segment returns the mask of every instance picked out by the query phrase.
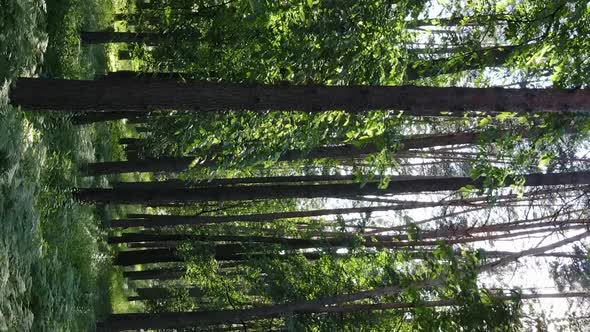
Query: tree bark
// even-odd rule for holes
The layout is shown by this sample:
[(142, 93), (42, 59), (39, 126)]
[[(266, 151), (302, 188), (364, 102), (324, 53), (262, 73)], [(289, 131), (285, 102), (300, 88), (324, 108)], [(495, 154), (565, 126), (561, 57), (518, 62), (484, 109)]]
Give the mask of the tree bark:
[[(112, 314), (104, 322), (99, 325), (100, 329), (111, 331), (119, 331), (129, 329), (153, 329), (176, 328), (187, 326), (205, 326), (224, 323), (240, 323), (244, 321), (263, 318), (279, 317), (287, 313), (300, 312), (312, 312), (330, 307), (334, 304), (350, 302), (377, 296), (392, 295), (400, 293), (404, 288), (398, 286), (388, 286), (386, 287), (312, 300), (293, 302), (279, 305), (255, 307), (250, 309), (200, 312), (167, 313), (149, 314)], [(517, 255), (505, 257), (495, 262), (481, 266), (477, 271), (481, 272), (488, 271), (508, 264), (523, 256), (539, 254), (578, 240), (588, 236), (590, 232), (585, 232), (549, 245), (523, 251)], [(444, 278), (423, 282), (419, 282), (414, 285), (417, 289), (443, 284)]]
[(77, 114), (72, 118), (72, 123), (78, 125), (90, 124), (93, 123), (126, 119), (133, 119), (138, 118), (146, 116), (135, 112), (87, 112), (89, 113)]
[(98, 31), (94, 32), (81, 32), (80, 36), (82, 43), (87, 44), (121, 43), (144, 43), (150, 45), (155, 45), (161, 42), (165, 37), (165, 35), (160, 33), (147, 33), (125, 32), (103, 31)]
[[(438, 239), (434, 236), (429, 238), (425, 237), (421, 240), (408, 241), (407, 235), (395, 236), (381, 236), (380, 238), (366, 237), (363, 244), (369, 248), (384, 248), (393, 249), (419, 247), (429, 247), (434, 248), (443, 243), (447, 245), (473, 243), (483, 241), (490, 241), (550, 232), (555, 229), (547, 228), (520, 231), (516, 231), (492, 235), (478, 236), (472, 236), (450, 239)], [(172, 242), (170, 247), (166, 248), (120, 251), (115, 261), (115, 265), (126, 266), (154, 263), (183, 262), (184, 259)], [(242, 261), (249, 258), (262, 257), (268, 255), (259, 250), (248, 248), (249, 243), (232, 243), (230, 244), (219, 244), (214, 247), (215, 251), (214, 258), (218, 261)], [(288, 239), (281, 239), (281, 243), (285, 245), (290, 249), (320, 249), (325, 248), (333, 250), (352, 246), (354, 239), (347, 237), (320, 240)], [(321, 252), (315, 251), (306, 251), (301, 252), (307, 259), (314, 260), (321, 257)], [(564, 226), (564, 230), (586, 229), (586, 225)], [(508, 255), (501, 259), (509, 259)]]
[(442, 112), (462, 112), (466, 111), (531, 113), (544, 112), (558, 113), (567, 112), (588, 112), (590, 108), (590, 91), (586, 89), (571, 90), (563, 89), (522, 89), (421, 87), (415, 86), (304, 86), (212, 83), (150, 77), (146, 79), (135, 78), (87, 81), (54, 79), (20, 78), (10, 92), (10, 100), (15, 104), (31, 109), (75, 112), (93, 110), (130, 111), (144, 112), (155, 109), (168, 110), (202, 111), (243, 110), (259, 111), (278, 110), (317, 112), (332, 110), (344, 110), (354, 112), (389, 109), (402, 110), (417, 116), (438, 115)]
[(124, 161), (118, 161), (91, 163), (82, 166), (81, 171), (87, 175), (95, 176), (102, 175), (138, 172), (168, 172), (170, 173), (181, 172), (187, 169), (190, 164), (194, 161), (195, 157), (161, 157), (157, 158), (152, 158)]
[(418, 60), (407, 67), (406, 72), (406, 80), (413, 80), (447, 74), (453, 74), (463, 71), (481, 69), (487, 67), (499, 67), (504, 66), (507, 61), (519, 48), (518, 46), (503, 46), (484, 49), (465, 53), (446, 58)]
[[(393, 176), (387, 188), (380, 188), (379, 183), (373, 182), (368, 183), (361, 187), (359, 183), (304, 185), (268, 185), (233, 187), (193, 188), (180, 189), (174, 188), (164, 188), (156, 190), (114, 189), (94, 188), (80, 189), (73, 194), (79, 201), (124, 204), (147, 204), (151, 205), (177, 203), (185, 204), (189, 203), (213, 201), (252, 200), (298, 198), (319, 198), (324, 197), (352, 199), (360, 196), (426, 192), (437, 191), (454, 191), (469, 185), (480, 188), (484, 182), (480, 179), (474, 180), (467, 177), (397, 177)], [(525, 186), (573, 185), (590, 183), (590, 171), (582, 171), (580, 172), (558, 173), (543, 174), (541, 173), (525, 175)], [(505, 184), (507, 186), (513, 183), (511, 179), (506, 179)]]
[(355, 180), (355, 176), (349, 175), (307, 175), (305, 176), (278, 176), (258, 177), (236, 178), (230, 178), (195, 181), (185, 181), (176, 179), (161, 181), (124, 182), (116, 182), (112, 184), (114, 188), (137, 189), (147, 189), (174, 188), (178, 189), (185, 188), (207, 188), (225, 186), (235, 186), (251, 184), (294, 183), (309, 183), (332, 182), (349, 182)]
[(184, 275), (185, 271), (183, 268), (177, 268), (173, 269), (152, 269), (137, 271), (124, 271), (123, 274), (124, 277), (130, 280), (171, 280), (178, 279)]
[[(351, 208), (325, 209), (301, 211), (278, 212), (254, 214), (238, 215), (216, 216), (208, 216), (168, 215), (140, 214), (129, 214), (127, 219), (113, 220), (110, 227), (147, 227), (145, 228), (176, 226), (181, 225), (198, 225), (222, 223), (237, 222), (266, 222), (281, 219), (301, 218), (334, 215), (341, 215), (357, 213), (369, 213), (382, 211), (399, 210), (409, 208), (406, 206), (382, 206)], [(440, 203), (435, 202), (429, 206), (434, 206)]]
[(118, 58), (118, 60), (122, 60), (123, 61), (127, 60), (131, 60), (131, 53), (127, 50), (119, 50), (117, 54)]
[[(168, 241), (177, 242), (185, 241), (208, 242), (235, 242), (245, 244), (252, 243), (283, 244), (292, 248), (316, 248), (326, 245), (333, 245), (344, 244), (352, 239), (346, 233), (336, 238), (312, 239), (290, 238), (259, 236), (221, 235), (166, 234), (141, 233), (123, 233), (122, 235), (108, 237), (108, 244), (117, 244), (139, 242), (164, 242)], [(439, 229), (422, 231), (417, 237), (421, 239), (432, 239), (441, 238), (443, 242), (455, 238), (461, 238), (483, 233), (513, 232), (519, 230), (533, 229), (537, 228), (544, 231), (553, 227), (559, 227), (559, 230), (578, 229), (590, 224), (590, 219), (577, 219), (573, 220), (555, 220), (530, 223), (523, 221), (454, 229)], [(393, 234), (389, 235), (375, 235), (363, 236), (368, 246), (374, 245), (379, 246), (379, 242), (384, 242), (386, 246), (393, 238), (397, 240), (406, 240), (410, 238), (405, 234)]]
[[(234, 310), (164, 313), (111, 314), (100, 326), (105, 331), (119, 331), (131, 329), (140, 329), (144, 328), (151, 329), (179, 328), (188, 326), (203, 327), (226, 323), (240, 323), (251, 320), (278, 317), (292, 313), (339, 313), (362, 312), (380, 310), (394, 310), (414, 308), (417, 304), (401, 302), (369, 304), (350, 304), (331, 306), (320, 304), (300, 302), (295, 302), (288, 304), (256, 307), (248, 309)], [(571, 293), (531, 294), (522, 294), (515, 296), (499, 295), (494, 298), (501, 301), (554, 298), (590, 298), (590, 292), (573, 292)], [(451, 306), (460, 304), (459, 300), (449, 299), (428, 301), (418, 304), (422, 307), (436, 307)]]
[[(174, 291), (170, 289), (166, 288), (158, 287), (153, 287), (149, 288), (136, 288), (137, 296), (128, 296), (128, 301), (138, 301), (153, 300), (165, 298), (169, 298), (174, 296)], [(188, 295), (192, 297), (198, 298), (202, 296), (203, 292), (201, 289), (192, 287), (194, 288), (188, 288)]]
[(462, 26), (473, 26), (479, 24), (478, 22), (493, 21), (497, 23), (503, 23), (508, 21), (509, 14), (497, 13), (499, 14), (481, 15), (468, 17), (464, 16), (456, 16), (440, 18), (429, 18), (410, 20), (405, 22), (406, 28), (411, 29), (427, 26), (449, 27)]
[[(123, 251), (119, 251), (113, 264), (120, 266), (131, 266), (141, 264), (180, 262), (186, 261), (183, 255), (175, 248), (161, 248), (157, 249), (131, 250)], [(244, 261), (249, 258), (266, 255), (262, 253), (247, 253), (245, 247), (240, 244), (223, 244), (214, 246), (214, 258), (218, 261)], [(318, 259), (321, 254), (317, 252), (306, 252), (302, 255), (309, 259)]]
[[(138, 172), (177, 172), (188, 169), (190, 165), (196, 157), (186, 156), (184, 157), (162, 157), (142, 160), (126, 161), (91, 163), (85, 166), (85, 171), (87, 175), (99, 175), (123, 173)], [(361, 147), (350, 144), (344, 145), (324, 146), (315, 148), (307, 153), (299, 150), (289, 150), (278, 159), (281, 161), (287, 161), (307, 159), (321, 159), (325, 158), (330, 159), (361, 158), (378, 152), (381, 150), (376, 144), (367, 144)], [(483, 133), (456, 133), (440, 135), (432, 135), (411, 137), (400, 140), (399, 144), (396, 148), (397, 152), (435, 147), (453, 145), (472, 144), (476, 143), (481, 137)], [(493, 137), (501, 137), (507, 132), (499, 131)], [(205, 166), (214, 164), (216, 160), (205, 161)]]

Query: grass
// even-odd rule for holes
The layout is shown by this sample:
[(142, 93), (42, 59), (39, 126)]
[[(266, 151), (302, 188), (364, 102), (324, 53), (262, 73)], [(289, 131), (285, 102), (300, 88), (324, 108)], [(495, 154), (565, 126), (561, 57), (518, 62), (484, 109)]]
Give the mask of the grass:
[(86, 162), (119, 159), (122, 153), (116, 142), (127, 130), (122, 123), (106, 123), (87, 126), (73, 126), (67, 117), (27, 112), (9, 105), (7, 95), (9, 83), (19, 76), (37, 75), (56, 78), (87, 79), (108, 70), (112, 50), (101, 46), (81, 47), (77, 32), (84, 29), (97, 30), (108, 26), (116, 6), (121, 6), (120, 1), (94, 0), (46, 0), (47, 16), (42, 0), (0, 0), (0, 331), (78, 331), (93, 330), (96, 320), (115, 309), (124, 310), (123, 283), (120, 273), (110, 265), (110, 252), (104, 241), (105, 233), (100, 227), (106, 212), (117, 213), (104, 208), (80, 204), (71, 197), (72, 187), (106, 186), (106, 178), (82, 178), (77, 169)]

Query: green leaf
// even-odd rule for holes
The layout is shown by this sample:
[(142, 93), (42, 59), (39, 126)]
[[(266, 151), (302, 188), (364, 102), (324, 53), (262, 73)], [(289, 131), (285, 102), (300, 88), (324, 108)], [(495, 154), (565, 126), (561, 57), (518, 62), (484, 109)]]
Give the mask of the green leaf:
[(462, 187), (457, 190), (459, 193), (466, 194), (470, 194), (472, 192), (476, 190), (476, 187), (472, 185), (467, 185)]
[(508, 112), (502, 112), (496, 116), (496, 119), (501, 122), (503, 122), (509, 119), (513, 119), (517, 114), (518, 113)]
[(478, 126), (479, 127), (484, 127), (490, 124), (491, 122), (491, 117), (489, 116), (484, 118), (483, 118), (479, 121)]
[(549, 163), (552, 159), (552, 155), (550, 154), (543, 154), (539, 160), (538, 167), (541, 168), (545, 168)]

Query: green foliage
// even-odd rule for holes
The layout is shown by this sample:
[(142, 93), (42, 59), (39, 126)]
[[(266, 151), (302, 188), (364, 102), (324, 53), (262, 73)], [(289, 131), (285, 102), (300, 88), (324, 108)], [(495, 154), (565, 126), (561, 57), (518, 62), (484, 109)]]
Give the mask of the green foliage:
[[(0, 209), (2, 256), (4, 262), (2, 272), (6, 287), (2, 287), (2, 316), (10, 318), (3, 329), (26, 331), (70, 330), (75, 331), (90, 329), (95, 318), (95, 304), (100, 296), (107, 296), (96, 289), (97, 275), (107, 262), (100, 248), (100, 234), (92, 209), (74, 203), (69, 193), (77, 168), (72, 162), (82, 162), (77, 153), (85, 153), (86, 146), (80, 144), (80, 139), (73, 140), (67, 153), (62, 154), (66, 145), (57, 140), (52, 143), (42, 140), (39, 131), (26, 121), (21, 111), (5, 106), (0, 112), (1, 150), (7, 151), (8, 171), (3, 173), (0, 182), (2, 192)], [(59, 128), (60, 135), (73, 135), (73, 130), (65, 131)], [(75, 145), (82, 150), (77, 151)]]
[[(519, 192), (523, 192), (521, 187), (525, 184), (522, 176), (529, 173), (542, 172), (551, 172), (557, 169), (566, 169), (571, 167), (562, 162), (572, 158), (576, 147), (582, 142), (587, 135), (590, 123), (588, 117), (581, 115), (560, 115), (550, 114), (536, 115), (529, 117), (522, 116), (516, 117), (501, 113), (494, 119), (487, 117), (480, 121), (480, 126), (484, 131), (478, 143), (478, 154), (472, 165), (471, 178), (482, 180), (483, 187), (490, 193), (500, 187), (504, 186), (508, 183)], [(499, 128), (505, 126), (515, 129), (508, 131)], [(503, 130), (502, 135), (498, 135), (499, 130)], [(487, 121), (482, 124), (483, 120)]]
[[(408, 15), (417, 16), (424, 1), (397, 1), (395, 10), (391, 10), (391, 3), (370, 1), (328, 1), (310, 2), (306, 0), (287, 2), (262, 1), (196, 4), (196, 15), (188, 15), (176, 9), (194, 5), (194, 1), (181, 1), (173, 6), (160, 8), (161, 12), (140, 12), (146, 25), (138, 27), (147, 31), (155, 30), (170, 35), (153, 52), (153, 63), (147, 65), (158, 70), (188, 72), (200, 78), (240, 81), (272, 82), (287, 81), (301, 83), (308, 81), (336, 84), (365, 83), (372, 84), (394, 82), (399, 71), (400, 42), (405, 34), (402, 22)], [(216, 59), (212, 67), (211, 59)]]
[(45, 24), (44, 3), (42, 0), (0, 0), (0, 88), (8, 79), (9, 83), (13, 77), (26, 75), (30, 75), (35, 72), (37, 66), (41, 60), (47, 44), (47, 36), (41, 27)]
[[(59, 35), (70, 26), (55, 10), (67, 12), (70, 18), (81, 14), (64, 2), (52, 2), (48, 4), (49, 15), (46, 19), (44, 2), (39, 1), (0, 1), (0, 79), (3, 85), (0, 89), (0, 257), (2, 268), (0, 272), (0, 331), (75, 331), (92, 330), (98, 315), (103, 315), (110, 310), (110, 304), (99, 298), (108, 299), (108, 288), (97, 288), (98, 284), (108, 269), (108, 260), (93, 208), (79, 205), (71, 196), (71, 186), (89, 184), (89, 180), (81, 180), (78, 175), (78, 165), (114, 153), (109, 142), (94, 150), (92, 141), (97, 141), (100, 128), (89, 127), (84, 129), (73, 127), (67, 118), (52, 115), (28, 114), (7, 105), (5, 80), (11, 81), (17, 76), (29, 76), (36, 73), (47, 44), (45, 25), (49, 26), (49, 54), (60, 48), (58, 57), (72, 67), (68, 70), (55, 65), (50, 58), (42, 71), (73, 77), (84, 71), (79, 64), (64, 55), (79, 51), (78, 41), (58, 46)], [(90, 62), (83, 60), (84, 66)]]
[(80, 47), (80, 31), (88, 31), (101, 30), (107, 27), (110, 23), (113, 12), (113, 1), (92, 0), (88, 1), (74, 0), (47, 0), (46, 4), (48, 17), (46, 30), (49, 38), (41, 73), (44, 77), (78, 79), (80, 78), (91, 79), (97, 74), (104, 74), (107, 70), (107, 63), (105, 46), (95, 45), (87, 47)]

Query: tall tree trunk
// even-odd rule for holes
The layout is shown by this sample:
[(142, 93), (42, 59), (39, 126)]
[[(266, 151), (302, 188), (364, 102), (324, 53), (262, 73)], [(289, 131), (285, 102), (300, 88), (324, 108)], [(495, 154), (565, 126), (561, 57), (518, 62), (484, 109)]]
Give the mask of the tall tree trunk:
[(174, 188), (178, 189), (183, 188), (205, 188), (225, 186), (234, 186), (252, 184), (293, 183), (291, 184), (303, 183), (338, 182), (348, 182), (353, 181), (357, 178), (352, 175), (308, 175), (304, 176), (278, 176), (258, 177), (236, 178), (231, 178), (196, 181), (185, 181), (176, 179), (161, 181), (125, 182), (116, 182), (112, 184), (114, 188), (137, 189), (147, 189)]
[(150, 45), (155, 45), (161, 42), (165, 37), (165, 35), (160, 33), (148, 33), (126, 32), (102, 31), (98, 31), (94, 32), (81, 32), (80, 36), (82, 43), (87, 44), (121, 43), (144, 43)]
[[(183, 255), (175, 248), (160, 248), (158, 249), (130, 250), (118, 252), (114, 264), (121, 266), (129, 266), (141, 264), (180, 262), (186, 261)], [(244, 261), (253, 257), (259, 257), (268, 255), (263, 253), (247, 253), (245, 247), (240, 244), (222, 244), (214, 246), (214, 258), (218, 261)], [(319, 259), (321, 254), (317, 252), (306, 252), (302, 255), (311, 260)], [(280, 257), (281, 255), (276, 256)]]
[[(361, 187), (359, 183), (306, 185), (267, 185), (235, 187), (195, 188), (184, 189), (166, 188), (155, 190), (113, 189), (96, 188), (80, 189), (73, 194), (79, 201), (125, 204), (147, 204), (151, 205), (177, 203), (188, 203), (216, 201), (300, 198), (319, 198), (324, 197), (353, 199), (360, 196), (426, 192), (433, 191), (453, 191), (469, 185), (481, 188), (483, 183), (481, 179), (475, 180), (465, 177), (392, 177), (389, 186), (385, 188), (380, 188), (379, 183), (370, 182)], [(585, 171), (577, 172), (541, 174), (531, 174), (524, 176), (526, 186), (566, 185), (590, 183), (590, 171)], [(506, 179), (505, 184), (507, 186), (513, 183), (511, 179)]]
[(409, 65), (406, 71), (406, 80), (413, 80), (447, 74), (453, 74), (463, 71), (481, 69), (487, 67), (499, 67), (504, 66), (507, 61), (520, 47), (518, 46), (503, 46), (501, 47), (493, 47), (452, 56), (448, 58), (444, 58), (423, 60), (419, 60)]
[(405, 27), (409, 29), (413, 29), (426, 26), (453, 27), (456, 26), (471, 26), (478, 25), (478, 22), (493, 21), (499, 24), (506, 23), (504, 22), (508, 21), (509, 14), (497, 13), (499, 14), (481, 15), (468, 17), (464, 16), (456, 16), (440, 18), (428, 18), (411, 20), (405, 22)]
[[(279, 212), (239, 215), (213, 216), (165, 215), (143, 214), (129, 214), (127, 219), (113, 220), (110, 227), (144, 227), (148, 228), (159, 227), (165, 227), (183, 225), (199, 225), (234, 222), (266, 222), (281, 219), (287, 219), (313, 217), (333, 215), (341, 215), (357, 213), (370, 213), (384, 211), (407, 209), (409, 206), (401, 205), (390, 205), (386, 206), (382, 206), (351, 208), (325, 209), (302, 211)], [(430, 207), (440, 205), (437, 201), (420, 207)]]
[[(143, 160), (91, 163), (85, 166), (85, 170), (88, 175), (99, 175), (134, 172), (177, 172), (188, 169), (190, 165), (196, 157), (186, 156), (184, 157), (162, 157)], [(307, 159), (328, 159), (361, 158), (380, 151), (379, 147), (374, 144), (370, 143), (360, 147), (351, 144), (317, 147), (306, 153), (299, 150), (289, 150), (278, 159), (281, 161), (287, 161)], [(473, 133), (457, 133), (438, 135), (417, 136), (401, 139), (396, 149), (397, 152), (407, 151), (411, 149), (420, 149), (452, 145), (472, 144), (477, 143), (483, 133), (471, 132)], [(499, 131), (493, 137), (501, 137), (507, 132)], [(215, 164), (216, 160), (210, 160), (204, 164), (205, 166)]]
[[(171, 241), (176, 242), (185, 241), (208, 242), (236, 242), (246, 245), (251, 243), (283, 244), (292, 248), (319, 247), (323, 245), (334, 245), (343, 244), (352, 239), (348, 234), (341, 234), (336, 238), (310, 239), (257, 236), (221, 235), (164, 234), (143, 233), (124, 233), (119, 236), (112, 236), (108, 237), (108, 243), (113, 244), (140, 242), (162, 242)], [(562, 231), (569, 229), (578, 229), (590, 224), (590, 219), (576, 219), (574, 220), (552, 220), (544, 222), (537, 222), (529, 223), (525, 220), (514, 222), (463, 228), (450, 230), (446, 229), (426, 230), (421, 232), (417, 237), (421, 239), (432, 239), (441, 238), (443, 242), (455, 238), (461, 238), (482, 233), (514, 232), (518, 230), (537, 229), (545, 231), (557, 226)], [(381, 241), (386, 245), (394, 238), (398, 240), (406, 240), (410, 238), (405, 234), (392, 234), (388, 235), (377, 235), (363, 236), (368, 246), (379, 246)]]
[(72, 123), (78, 125), (89, 124), (93, 123), (109, 121), (125, 119), (145, 117), (146, 116), (136, 112), (87, 112), (89, 113), (77, 114), (72, 118)]
[[(268, 318), (272, 318), (294, 313), (340, 313), (363, 312), (379, 310), (390, 310), (414, 308), (418, 304), (402, 302), (369, 304), (349, 304), (330, 306), (320, 304), (300, 302), (294, 302), (289, 304), (257, 307), (239, 310), (208, 311), (165, 313), (111, 314), (104, 322), (99, 324), (99, 331), (118, 331), (143, 328), (152, 329), (178, 328), (190, 326), (195, 327), (204, 327), (218, 324), (241, 323), (245, 321)], [(519, 295), (520, 300), (555, 298), (590, 298), (590, 292), (573, 292), (571, 293), (531, 294), (523, 294)], [(452, 299), (427, 301), (419, 303), (420, 307), (440, 307), (458, 305), (460, 301)], [(494, 298), (499, 301), (508, 301), (513, 300), (514, 296), (505, 296), (499, 295)]]
[[(408, 236), (381, 236), (380, 238), (366, 237), (363, 242), (366, 247), (396, 249), (404, 248), (425, 247), (433, 248), (442, 243), (447, 245), (462, 244), (511, 238), (549, 232), (555, 230), (551, 228), (541, 228), (531, 230), (510, 232), (492, 235), (478, 236), (473, 236), (451, 239), (438, 239), (434, 236), (429, 238), (425, 237), (421, 240), (408, 241)], [(120, 251), (114, 263), (121, 266), (128, 266), (140, 264), (176, 262), (185, 261), (173, 243), (170, 247), (166, 248)], [(248, 248), (249, 243), (216, 244), (214, 258), (218, 261), (242, 261), (248, 258), (264, 257), (269, 256), (259, 250)], [(285, 245), (290, 249), (303, 249), (307, 250), (324, 248), (335, 250), (352, 246), (354, 242), (352, 238), (343, 237), (320, 240), (286, 239), (274, 240)], [(301, 252), (307, 259), (314, 260), (322, 256), (319, 251), (305, 251)], [(566, 230), (586, 229), (587, 225), (575, 225), (562, 228)], [(507, 259), (507, 255), (501, 259)]]
[[(212, 311), (202, 312), (165, 313), (149, 314), (117, 314), (111, 315), (103, 322), (99, 324), (98, 328), (104, 331), (119, 331), (129, 329), (153, 329), (178, 328), (188, 326), (205, 326), (226, 323), (240, 323), (244, 321), (263, 318), (279, 317), (288, 313), (299, 312), (312, 312), (330, 307), (337, 304), (356, 301), (377, 296), (392, 295), (400, 293), (405, 288), (395, 285), (371, 290), (339, 295), (312, 300), (294, 302), (278, 305), (257, 307), (241, 310)], [(507, 265), (524, 256), (539, 254), (578, 240), (588, 236), (590, 232), (585, 232), (575, 236), (544, 246), (523, 251), (513, 256), (508, 256), (495, 262), (484, 265), (478, 269), (480, 272), (487, 271)], [(417, 289), (444, 284), (444, 279), (438, 279), (422, 282), (418, 282), (413, 286)]]
[(15, 86), (10, 91), (10, 100), (17, 105), (38, 110), (69, 111), (75, 112), (92, 110), (133, 111), (143, 112), (155, 109), (168, 110), (173, 109), (200, 112), (204, 111), (241, 110), (261, 111), (280, 110), (315, 112), (334, 110), (345, 110), (353, 112), (388, 109), (403, 110), (410, 114), (421, 116), (438, 115), (442, 112), (461, 112), (465, 111), (533, 113), (538, 112), (587, 112), (590, 108), (590, 91), (586, 89), (571, 90), (563, 89), (507, 89), (485, 88), (454, 88), (402, 86), (304, 86), (212, 83), (148, 77), (144, 79), (135, 78), (87, 81), (54, 79), (24, 78), (18, 79)]
[[(153, 300), (173, 297), (175, 293), (171, 289), (159, 287), (153, 287), (149, 288), (136, 288), (137, 296), (128, 296), (128, 301), (138, 301)], [(204, 293), (201, 289), (192, 287), (185, 290), (179, 290), (182, 291), (186, 291), (190, 297), (194, 297), (197, 298), (202, 297)]]
[(130, 280), (171, 280), (178, 279), (185, 274), (185, 270), (182, 268), (171, 268), (167, 269), (152, 269), (137, 271), (124, 271), (123, 274), (124, 277)]
[(127, 50), (119, 50), (117, 54), (118, 58), (118, 60), (124, 61), (127, 60), (131, 60), (131, 53)]
[(81, 171), (88, 175), (96, 176), (101, 175), (126, 173), (137, 172), (165, 172), (172, 173), (185, 171), (195, 158), (193, 157), (160, 157), (158, 158), (152, 158), (124, 161), (117, 161), (92, 163), (82, 166)]

